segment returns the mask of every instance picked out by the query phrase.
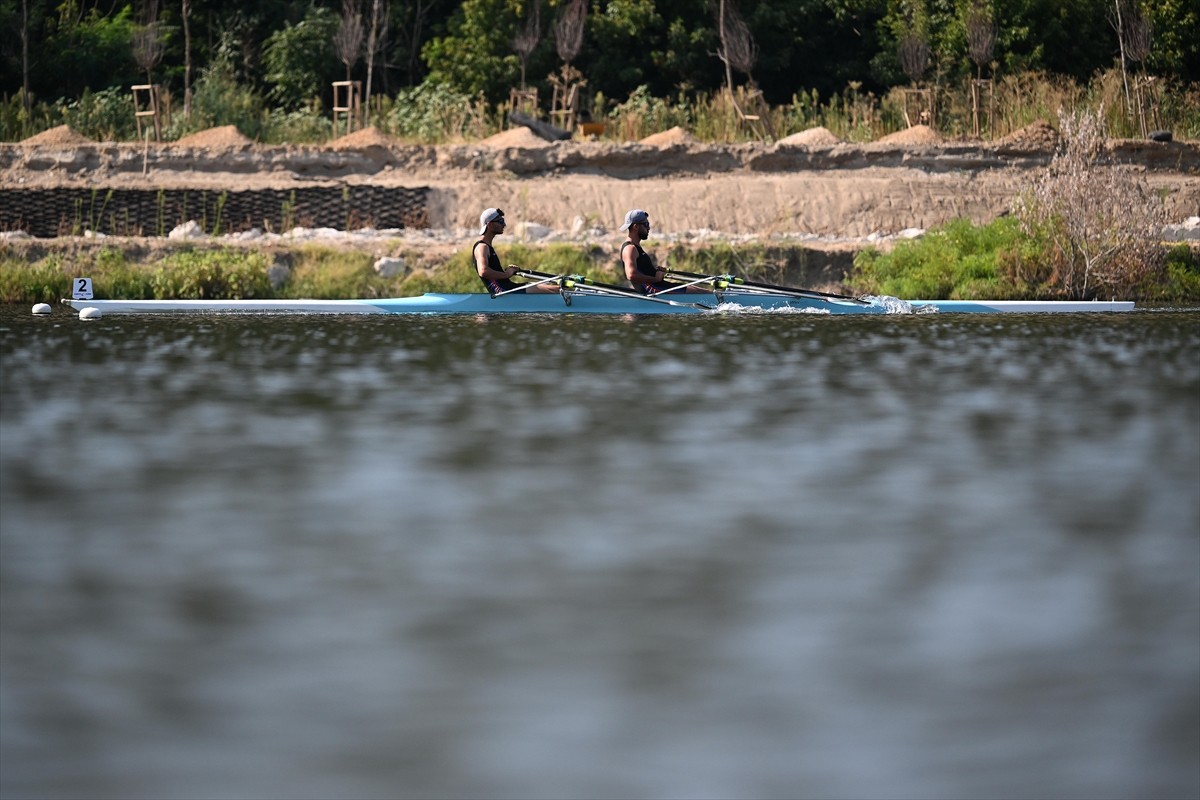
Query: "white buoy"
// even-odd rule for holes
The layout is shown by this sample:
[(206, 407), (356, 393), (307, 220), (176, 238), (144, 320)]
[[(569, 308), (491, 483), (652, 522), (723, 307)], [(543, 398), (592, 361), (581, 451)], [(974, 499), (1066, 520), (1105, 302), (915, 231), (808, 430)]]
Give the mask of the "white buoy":
[(103, 315), (100, 309), (95, 307), (86, 307), (81, 309), (78, 316), (82, 320), (100, 319)]
[(47, 315), (51, 314), (52, 309), (50, 305), (46, 303), (37, 303), (32, 308), (32, 313), (35, 315)]

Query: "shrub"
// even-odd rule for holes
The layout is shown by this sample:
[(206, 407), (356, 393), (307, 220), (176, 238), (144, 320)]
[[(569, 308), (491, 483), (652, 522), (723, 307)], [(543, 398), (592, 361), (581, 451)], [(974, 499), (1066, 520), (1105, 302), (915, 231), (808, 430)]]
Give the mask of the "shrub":
[(1016, 210), (1026, 234), (1044, 243), (1044, 273), (1037, 276), (1042, 284), (1058, 296), (1074, 299), (1127, 296), (1162, 272), (1164, 250), (1158, 243), (1166, 219), (1164, 205), (1139, 175), (1127, 167), (1101, 164), (1107, 146), (1103, 126), (1103, 109), (1073, 113), (1059, 111), (1062, 146), (1041, 178), (1017, 200)]
[(290, 275), (285, 288), (288, 296), (325, 299), (382, 297), (394, 294), (393, 282), (378, 275), (372, 268), (372, 256), (362, 252), (338, 250), (319, 246), (306, 246), (293, 254)]
[(418, 86), (400, 90), (394, 100), (382, 99), (380, 113), (374, 118), (382, 120), (381, 127), (396, 136), (425, 143), (437, 143), (466, 138), (483, 138), (492, 127), (485, 104), (444, 85), (426, 81)]
[(1020, 296), (1019, 287), (999, 265), (1012, 257), (1023, 263), (1021, 256), (1026, 246), (1017, 219), (1005, 217), (983, 226), (975, 226), (967, 220), (955, 220), (940, 228), (929, 231), (920, 239), (897, 243), (889, 253), (882, 253), (872, 248), (858, 253), (848, 284), (857, 292), (914, 299), (1002, 299)]
[(205, 70), (193, 88), (192, 111), (190, 120), (179, 116), (169, 130), (167, 138), (178, 138), (188, 133), (224, 125), (235, 125), (240, 132), (251, 138), (262, 140), (266, 116), (265, 104), (261, 96), (250, 87), (238, 82), (233, 65), (233, 54), (223, 47), (218, 56)]
[(1164, 276), (1162, 280), (1148, 282), (1140, 288), (1139, 297), (1152, 302), (1177, 303), (1191, 304), (1200, 301), (1200, 248), (1193, 248), (1186, 244), (1180, 244), (1171, 248), (1164, 256)]
[(221, 249), (210, 251), (187, 250), (170, 254), (161, 261), (151, 277), (151, 287), (155, 299), (247, 299), (272, 297), (272, 290), (267, 275), (269, 260), (263, 253)]

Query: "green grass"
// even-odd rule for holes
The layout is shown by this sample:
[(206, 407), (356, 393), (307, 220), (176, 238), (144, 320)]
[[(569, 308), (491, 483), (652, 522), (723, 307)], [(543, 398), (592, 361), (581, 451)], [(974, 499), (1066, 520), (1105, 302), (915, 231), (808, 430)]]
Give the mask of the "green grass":
[[(71, 279), (91, 276), (98, 299), (366, 298), (419, 295), (424, 292), (477, 292), (482, 290), (466, 247), (443, 261), (419, 252), (401, 254), (412, 267), (410, 274), (387, 279), (375, 273), (371, 254), (311, 245), (267, 251), (223, 247), (149, 251), (136, 244), (125, 250), (110, 246), (90, 250), (74, 245), (34, 245), (24, 252), (15, 247), (0, 247), (0, 303), (52, 303), (70, 294)], [(898, 244), (889, 254), (871, 250), (860, 252), (845, 285), (856, 293), (927, 299), (1046, 299), (1049, 290), (1040, 283), (1038, 244), (1022, 235), (1014, 219), (1004, 218), (980, 227), (960, 220), (928, 233), (923, 239)], [(749, 279), (789, 285), (806, 285), (801, 278), (813, 253), (800, 245), (716, 245), (694, 250), (679, 245), (661, 252), (675, 269), (706, 274), (732, 273)], [(623, 284), (614, 248), (591, 245), (556, 244), (544, 247), (516, 244), (501, 249), (503, 263), (555, 274), (581, 274), (598, 281)], [(1158, 303), (1200, 303), (1200, 248), (1178, 245), (1168, 252), (1163, 269), (1138, 287), (1132, 299)], [(286, 279), (273, 289), (270, 279), (273, 268), (285, 267)]]
[(849, 284), (857, 293), (928, 299), (972, 299), (985, 300), (1014, 299), (1020, 296), (1020, 288), (1002, 277), (1001, 260), (1023, 250), (1025, 241), (1015, 218), (1005, 217), (983, 226), (976, 226), (966, 220), (955, 220), (940, 228), (932, 230), (920, 239), (897, 243), (888, 254), (871, 248), (858, 254)]
[[(907, 298), (1000, 300), (1005, 299), (1047, 299), (1057, 297), (1062, 289), (1055, 284), (1051, 243), (1023, 233), (1016, 217), (1004, 217), (979, 227), (961, 219), (929, 231), (922, 239), (899, 243), (887, 254), (871, 248), (859, 253), (846, 284), (857, 293)], [(1200, 302), (1200, 252), (1183, 244), (1168, 251), (1162, 271), (1157, 269), (1130, 290), (1127, 299), (1161, 302)]]

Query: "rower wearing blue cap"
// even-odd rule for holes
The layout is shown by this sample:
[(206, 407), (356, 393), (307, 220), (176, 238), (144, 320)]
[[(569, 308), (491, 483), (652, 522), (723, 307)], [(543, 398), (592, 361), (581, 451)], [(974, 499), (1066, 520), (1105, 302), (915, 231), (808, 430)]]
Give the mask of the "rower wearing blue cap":
[(633, 288), (648, 296), (672, 290), (676, 293), (706, 293), (710, 291), (695, 285), (682, 286), (664, 280), (666, 268), (655, 265), (650, 255), (640, 245), (649, 237), (651, 229), (648, 212), (641, 209), (632, 209), (626, 213), (624, 222), (619, 230), (628, 232), (628, 238), (621, 248), (621, 261), (625, 275)]

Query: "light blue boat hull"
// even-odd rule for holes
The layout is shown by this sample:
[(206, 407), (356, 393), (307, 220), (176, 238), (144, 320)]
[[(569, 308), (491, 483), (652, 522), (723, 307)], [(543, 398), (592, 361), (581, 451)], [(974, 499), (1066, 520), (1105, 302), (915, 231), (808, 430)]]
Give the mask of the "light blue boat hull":
[(207, 312), (212, 313), (458, 314), (526, 313), (583, 314), (678, 314), (760, 312), (765, 311), (839, 314), (954, 313), (1035, 313), (1122, 312), (1134, 309), (1133, 302), (1088, 301), (898, 301), (891, 297), (866, 304), (843, 300), (828, 300), (731, 291), (724, 294), (725, 303), (713, 309), (716, 302), (712, 295), (678, 295), (669, 302), (607, 294), (575, 294), (568, 300), (557, 294), (511, 294), (493, 298), (483, 293), (442, 294), (431, 293), (420, 296), (372, 300), (62, 300), (63, 304), (78, 310), (96, 308), (100, 314), (119, 313)]

